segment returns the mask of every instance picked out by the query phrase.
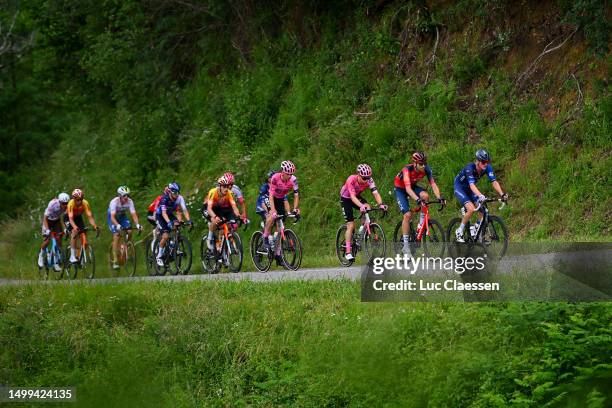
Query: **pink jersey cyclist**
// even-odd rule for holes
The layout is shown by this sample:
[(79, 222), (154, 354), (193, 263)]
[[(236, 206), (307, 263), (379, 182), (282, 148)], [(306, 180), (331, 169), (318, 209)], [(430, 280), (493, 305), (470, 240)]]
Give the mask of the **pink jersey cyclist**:
[(358, 196), (369, 187), (373, 194), (377, 189), (373, 178), (366, 179), (364, 183), (360, 183), (359, 180), (360, 177), (356, 174), (352, 174), (354, 175), (349, 176), (341, 189), (340, 194), (342, 198), (350, 199), (352, 194)]
[(292, 189), (293, 189), (294, 194), (298, 194), (298, 184), (297, 179), (293, 174), (287, 181), (283, 181), (281, 171), (272, 176), (269, 183), (270, 189), (269, 191), (271, 196), (278, 199), (284, 199), (285, 195)]

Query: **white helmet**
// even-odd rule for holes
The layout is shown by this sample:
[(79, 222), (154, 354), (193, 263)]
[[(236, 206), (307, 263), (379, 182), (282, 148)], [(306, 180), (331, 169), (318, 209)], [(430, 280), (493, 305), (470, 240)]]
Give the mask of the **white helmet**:
[(130, 190), (129, 187), (125, 186), (121, 186), (117, 189), (117, 193), (120, 197), (127, 196), (130, 194)]
[(58, 200), (62, 203), (68, 203), (70, 200), (70, 196), (66, 193), (60, 193), (58, 196)]

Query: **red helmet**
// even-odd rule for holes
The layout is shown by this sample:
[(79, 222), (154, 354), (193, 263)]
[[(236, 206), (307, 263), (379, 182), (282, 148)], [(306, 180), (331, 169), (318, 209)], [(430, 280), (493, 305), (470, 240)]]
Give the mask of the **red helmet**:
[(420, 164), (425, 164), (427, 161), (427, 157), (425, 153), (421, 151), (417, 151), (412, 154), (412, 158), (415, 163)]
[(367, 164), (363, 163), (364, 164), (359, 164), (357, 167), (357, 174), (362, 177), (367, 178), (371, 177), (372, 173), (372, 171), (371, 167)]
[(84, 194), (83, 194), (82, 190), (78, 189), (74, 189), (71, 195), (73, 199), (83, 199)]
[(234, 182), (234, 176), (231, 172), (227, 172), (222, 175), (224, 176), (227, 181), (228, 184), (233, 184)]
[(295, 165), (290, 161), (286, 160), (281, 163), (281, 169), (283, 173), (289, 174), (291, 175), (295, 173), (296, 169)]
[(221, 176), (217, 181), (217, 183), (221, 186), (226, 186), (230, 184), (227, 179), (225, 175), (223, 176)]

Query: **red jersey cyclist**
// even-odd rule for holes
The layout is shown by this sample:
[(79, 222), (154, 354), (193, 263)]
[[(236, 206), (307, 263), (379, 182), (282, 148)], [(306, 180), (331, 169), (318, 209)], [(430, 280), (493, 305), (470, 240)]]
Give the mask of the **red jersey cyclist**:
[[(437, 199), (445, 203), (445, 199), (441, 196), (440, 191), (433, 177), (431, 169), (427, 164), (427, 157), (425, 153), (421, 151), (417, 151), (412, 154), (412, 163), (405, 165), (399, 173), (395, 177), (394, 181), (395, 193), (398, 205), (403, 215), (402, 226), (402, 239), (403, 243), (402, 252), (407, 255), (411, 256), (409, 244), (409, 224), (412, 213), (409, 203), (410, 199), (416, 201), (417, 208), (413, 211), (419, 211), (421, 205), (429, 200), (429, 195), (425, 189), (416, 184), (422, 179), (426, 177)], [(424, 215), (421, 211), (419, 222), (419, 228), (424, 219)]]
[(360, 194), (368, 188), (369, 188), (379, 207), (385, 211), (388, 209), (387, 205), (383, 204), (382, 199), (372, 178), (372, 168), (367, 164), (359, 164), (357, 167), (357, 173), (348, 177), (340, 192), (340, 203), (347, 227), (345, 235), (345, 240), (346, 244), (345, 251), (345, 258), (348, 260), (353, 260), (351, 242), (354, 229), (354, 220), (353, 209), (359, 209), (362, 213), (372, 208)]
[(293, 190), (294, 196), (293, 208), (295, 213), (299, 215), (299, 196), (297, 179), (295, 175), (296, 167), (291, 161), (286, 160), (281, 163), (281, 171), (272, 175), (269, 182), (270, 210), (267, 215), (263, 234), (264, 240), (264, 247), (267, 251), (274, 238), (270, 234), (270, 230), (274, 222), (278, 215), (284, 215), (286, 211), (284, 201), (286, 196), (290, 190)]

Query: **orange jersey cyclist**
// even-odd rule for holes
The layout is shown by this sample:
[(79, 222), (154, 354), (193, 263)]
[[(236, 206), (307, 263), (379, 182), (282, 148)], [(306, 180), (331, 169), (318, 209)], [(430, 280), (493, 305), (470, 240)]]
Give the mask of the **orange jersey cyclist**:
[[(409, 225), (412, 212), (409, 205), (410, 199), (416, 201), (417, 207), (413, 210), (416, 212), (420, 210), (421, 204), (429, 200), (429, 195), (425, 189), (416, 184), (426, 176), (436, 198), (444, 202), (444, 198), (441, 196), (440, 191), (435, 181), (431, 170), (427, 163), (427, 157), (425, 153), (421, 151), (417, 151), (412, 154), (412, 163), (405, 165), (400, 172), (396, 175), (394, 180), (395, 194), (398, 205), (403, 215), (402, 226), (402, 239), (403, 243), (402, 252), (411, 257), (409, 243)], [(424, 221), (424, 215), (421, 211), (419, 225)]]
[(345, 256), (347, 260), (353, 260), (352, 250), (351, 245), (354, 228), (354, 220), (353, 209), (358, 209), (362, 212), (372, 208), (361, 195), (362, 192), (369, 188), (376, 201), (380, 208), (386, 211), (388, 207), (383, 203), (372, 176), (372, 170), (370, 166), (364, 163), (357, 166), (356, 174), (349, 176), (340, 191), (340, 203), (347, 227), (345, 235), (346, 248), (345, 249)]
[[(463, 234), (465, 227), (469, 221), (475, 210), (475, 204), (483, 202), (486, 198), (475, 185), (479, 179), (486, 174), (493, 187), (503, 200), (507, 200), (508, 196), (502, 189), (499, 182), (497, 181), (491, 165), (491, 156), (485, 149), (479, 149), (475, 155), (475, 161), (468, 164), (463, 168), (455, 178), (454, 183), (454, 193), (461, 206), (465, 208), (465, 214), (459, 227), (455, 232), (457, 242), (464, 242)], [(483, 216), (482, 211), (478, 215), (478, 221), (472, 228), (470, 232), (472, 236), (476, 235)]]
[[(225, 175), (217, 180), (218, 187), (212, 188), (208, 193), (206, 201), (207, 210), (207, 214), (211, 221), (209, 224), (209, 230), (207, 244), (209, 251), (215, 251), (214, 233), (223, 221), (227, 221), (234, 220), (241, 217), (232, 192), (232, 185)], [(243, 222), (246, 222), (246, 216), (242, 217)]]
[(117, 196), (110, 201), (108, 210), (107, 211), (107, 223), (111, 232), (113, 235), (113, 245), (112, 268), (116, 270), (120, 268), (117, 262), (117, 256), (119, 241), (119, 236), (122, 229), (127, 230), (128, 235), (131, 239), (131, 225), (128, 216), (128, 212), (129, 212), (139, 231), (142, 229), (134, 204), (130, 196), (130, 189), (126, 186), (120, 186), (117, 190)]
[(71, 241), (70, 262), (74, 263), (78, 262), (76, 256), (76, 240), (80, 231), (84, 230), (85, 226), (83, 218), (83, 212), (87, 215), (89, 223), (93, 228), (94, 230), (98, 231), (98, 227), (96, 224), (88, 201), (84, 199), (84, 194), (82, 190), (78, 189), (74, 189), (72, 193), (72, 199), (69, 201), (64, 219), (67, 224), (67, 230), (71, 235)]
[(286, 208), (284, 202), (286, 196), (292, 189), (294, 196), (293, 206), (295, 214), (299, 214), (299, 199), (298, 182), (295, 175), (296, 167), (290, 160), (281, 162), (281, 171), (273, 175), (270, 179), (269, 186), (270, 206), (270, 210), (267, 215), (263, 234), (264, 240), (264, 247), (267, 251), (270, 247), (270, 244), (274, 237), (270, 235), (270, 231), (273, 224), (278, 215), (285, 215)]
[[(45, 248), (49, 245), (51, 232), (58, 234), (60, 234), (63, 230), (60, 218), (65, 214), (70, 197), (65, 193), (60, 193), (57, 198), (51, 200), (45, 210), (42, 221), (42, 229), (43, 241), (41, 245), (38, 260), (38, 265), (41, 269), (44, 265), (43, 257)], [(61, 269), (60, 265), (56, 264), (53, 267), (58, 273)], [(58, 237), (57, 245), (61, 248), (61, 237)]]
[(246, 202), (243, 194), (241, 190), (235, 183), (234, 175), (230, 171), (223, 174), (230, 187), (233, 197), (240, 209), (240, 214), (241, 212), (240, 218), (242, 218), (245, 223), (249, 222), (247, 215)]

